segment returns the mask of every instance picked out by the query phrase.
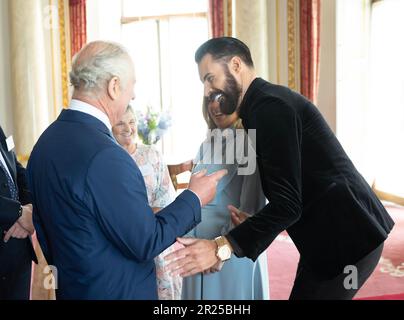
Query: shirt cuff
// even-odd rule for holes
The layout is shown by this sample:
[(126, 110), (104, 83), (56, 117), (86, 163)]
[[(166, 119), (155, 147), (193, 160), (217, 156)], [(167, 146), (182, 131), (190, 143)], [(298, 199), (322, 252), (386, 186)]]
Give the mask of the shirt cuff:
[(200, 205), (202, 208), (202, 202), (200, 198), (196, 193), (189, 189), (186, 189), (191, 192), (199, 199)]

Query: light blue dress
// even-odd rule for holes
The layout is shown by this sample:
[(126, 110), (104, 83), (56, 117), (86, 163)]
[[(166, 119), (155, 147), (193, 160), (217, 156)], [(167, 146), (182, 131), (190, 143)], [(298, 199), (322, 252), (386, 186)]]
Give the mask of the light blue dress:
[[(265, 206), (265, 198), (262, 191), (257, 167), (253, 175), (238, 175), (238, 164), (205, 164), (201, 162), (211, 143), (207, 140), (202, 144), (196, 159), (194, 173), (205, 168), (211, 173), (224, 168), (228, 170), (228, 174), (219, 182), (215, 199), (209, 204), (202, 208), (202, 221), (186, 236), (199, 238), (210, 239), (223, 235), (233, 228), (229, 211), (227, 207), (230, 204), (245, 212), (252, 214)], [(234, 255), (225, 263), (220, 272), (208, 274), (199, 274), (183, 279), (182, 299), (189, 300), (242, 300), (269, 299), (269, 289), (266, 253), (264, 251), (255, 262), (247, 258), (238, 258)], [(218, 152), (225, 154), (225, 147), (220, 151), (211, 152), (215, 158)], [(231, 134), (235, 134), (236, 129), (230, 129)]]

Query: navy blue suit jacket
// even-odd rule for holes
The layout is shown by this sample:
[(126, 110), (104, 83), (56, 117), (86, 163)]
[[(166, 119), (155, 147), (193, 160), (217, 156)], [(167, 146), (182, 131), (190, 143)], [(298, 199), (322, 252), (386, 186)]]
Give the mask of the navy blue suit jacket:
[(26, 179), (26, 173), (25, 169), (17, 160), (15, 153), (7, 150), (6, 137), (0, 126), (0, 150), (13, 180), (18, 191), (18, 200), (13, 200), (11, 196), (4, 171), (0, 169), (0, 276), (7, 275), (14, 273), (20, 273), (22, 265), (29, 266), (31, 260), (37, 263), (37, 258), (31, 242), (30, 236), (24, 239), (10, 238), (8, 242), (4, 244), (4, 232), (8, 230), (18, 219), (19, 215), (20, 206), (32, 203), (30, 191), (28, 189)]
[(154, 258), (166, 248), (175, 242), (175, 238), (185, 234), (200, 222), (200, 203), (198, 197), (190, 191), (186, 190), (171, 204), (155, 215), (149, 206), (143, 178), (136, 164), (126, 151), (116, 143), (107, 127), (97, 119), (80, 111), (64, 110), (59, 117), (42, 135), (33, 149), (27, 168), (29, 185), (32, 191), (34, 208), (34, 222), (40, 243), (48, 263), (57, 267), (58, 275), (58, 288), (56, 292), (57, 299), (157, 299), (157, 291)]

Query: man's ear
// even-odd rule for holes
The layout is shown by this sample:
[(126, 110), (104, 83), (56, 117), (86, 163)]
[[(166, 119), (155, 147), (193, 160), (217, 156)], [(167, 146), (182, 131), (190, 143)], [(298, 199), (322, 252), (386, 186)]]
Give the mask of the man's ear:
[(230, 66), (229, 64), (230, 69), (236, 73), (239, 73), (241, 71), (242, 67), (242, 61), (240, 57), (236, 56), (234, 56), (230, 61)]
[(112, 100), (117, 100), (121, 92), (119, 78), (115, 76), (108, 82), (108, 86), (107, 88), (108, 94)]

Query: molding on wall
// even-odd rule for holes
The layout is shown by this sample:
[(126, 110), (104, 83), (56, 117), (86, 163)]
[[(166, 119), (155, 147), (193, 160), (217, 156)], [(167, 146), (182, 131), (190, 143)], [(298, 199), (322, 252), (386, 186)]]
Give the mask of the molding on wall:
[(66, 108), (69, 102), (68, 99), (68, 73), (67, 60), (66, 39), (66, 35), (65, 12), (65, 5), (64, 0), (59, 0), (58, 3), (59, 28), (60, 32), (59, 37), (60, 35), (60, 47), (61, 63), (62, 71), (61, 69), (62, 87), (62, 99), (63, 107)]

